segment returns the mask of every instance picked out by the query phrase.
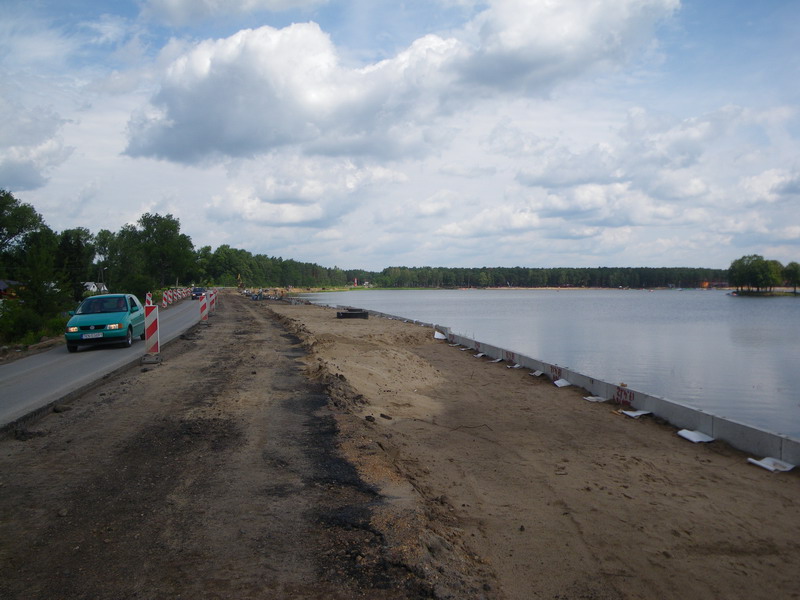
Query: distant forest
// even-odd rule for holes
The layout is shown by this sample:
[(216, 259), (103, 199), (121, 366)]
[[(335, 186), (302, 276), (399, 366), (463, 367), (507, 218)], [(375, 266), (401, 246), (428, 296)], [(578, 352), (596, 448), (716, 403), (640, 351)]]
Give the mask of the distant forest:
[(643, 267), (629, 268), (613, 267), (577, 268), (482, 267), (478, 268), (390, 267), (378, 273), (362, 271), (347, 271), (348, 279), (352, 281), (354, 277), (379, 287), (398, 288), (411, 288), (518, 287), (617, 287), (640, 288), (673, 287), (703, 287), (727, 284), (727, 269), (687, 268), (674, 267), (656, 268)]

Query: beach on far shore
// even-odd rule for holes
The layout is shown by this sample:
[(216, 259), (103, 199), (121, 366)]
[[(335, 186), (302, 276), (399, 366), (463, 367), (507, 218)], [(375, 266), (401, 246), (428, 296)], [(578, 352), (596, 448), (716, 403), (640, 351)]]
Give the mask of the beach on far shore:
[(340, 431), (341, 449), (366, 481), (380, 488), (387, 500), (385, 511), (375, 510), (373, 526), (391, 543), (402, 534), (396, 521), (381, 516), (405, 514), (426, 550), (482, 580), (489, 598), (800, 598), (797, 577), (800, 565), (800, 472), (770, 473), (747, 462), (748, 456), (720, 442), (693, 444), (676, 435), (676, 428), (647, 416), (635, 420), (620, 414), (616, 405), (585, 402), (583, 391), (574, 387), (558, 388), (549, 381), (502, 362), (496, 363), (435, 339), (430, 328), (388, 318), (337, 319), (334, 308), (264, 302), (306, 346), (308, 375), (327, 383)]

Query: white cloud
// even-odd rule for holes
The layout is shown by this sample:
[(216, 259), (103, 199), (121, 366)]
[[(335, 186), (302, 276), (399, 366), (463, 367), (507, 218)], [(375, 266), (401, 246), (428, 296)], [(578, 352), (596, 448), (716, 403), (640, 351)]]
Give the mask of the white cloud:
[(457, 193), (451, 190), (440, 190), (426, 199), (416, 207), (416, 211), (419, 216), (426, 217), (440, 217), (449, 213), (453, 207), (457, 205), (459, 199)]
[[(364, 202), (364, 191), (374, 187), (404, 182), (405, 174), (379, 166), (358, 166), (346, 159), (310, 160), (296, 155), (262, 163), (245, 161), (233, 167), (238, 182), (230, 185), (225, 192), (214, 197), (208, 205), (208, 213), (211, 219), (241, 224), (245, 227), (260, 226), (276, 227), (282, 225), (301, 226), (313, 229), (320, 229), (334, 225), (345, 215), (351, 212)], [(249, 184), (242, 182), (241, 173), (248, 173)]]
[(527, 90), (536, 93), (548, 93), (555, 84), (600, 66), (625, 61), (649, 41), (654, 26), (679, 8), (679, 0), (620, 0), (613, 2), (586, 2), (582, 0), (562, 0), (558, 2), (531, 2), (527, 0), (496, 0), (467, 27), (476, 50), (460, 66), (462, 75), (468, 80), (484, 86)]
[(712, 231), (725, 234), (746, 234), (750, 233), (767, 234), (772, 230), (767, 221), (761, 213), (757, 211), (749, 211), (727, 216), (717, 216), (709, 226)]
[(13, 104), (0, 97), (0, 114), (2, 118), (0, 125), (0, 182), (8, 189), (30, 190), (40, 187), (46, 183), (49, 172), (66, 161), (74, 149), (66, 146), (61, 138), (60, 133), (66, 122), (49, 107), (25, 107)]
[(80, 44), (77, 39), (51, 27), (50, 22), (42, 18), (33, 17), (26, 13), (14, 15), (9, 10), (0, 21), (0, 72), (19, 71), (34, 69), (52, 73), (64, 67), (65, 59), (73, 54)]
[(422, 36), (394, 57), (358, 69), (344, 66), (331, 40), (315, 23), (295, 24), (282, 29), (267, 27), (241, 31), (229, 38), (203, 41), (174, 59), (162, 77), (160, 91), (152, 99), (152, 108), (145, 108), (130, 121), (130, 156), (155, 156), (185, 163), (225, 156), (251, 156), (284, 146), (301, 144), (309, 154), (370, 155), (392, 158), (424, 153), (433, 137), (438, 118), (473, 106), (477, 86), (503, 94), (518, 81), (545, 92), (554, 82), (575, 77), (590, 65), (614, 59), (622, 60), (642, 43), (657, 20), (667, 17), (676, 6), (673, 0), (626, 1), (585, 11), (583, 3), (541, 4), (504, 0), (495, 2), (468, 27), (479, 31), (476, 49), (454, 37)]
[(106, 14), (101, 16), (98, 20), (86, 23), (85, 27), (93, 33), (88, 43), (99, 45), (117, 44), (127, 39), (129, 32), (129, 27), (127, 21), (123, 18), (111, 16)]
[(153, 99), (153, 104), (131, 119), (128, 153), (134, 156), (156, 156), (189, 163), (215, 156), (252, 156), (285, 146), (305, 144), (311, 152), (322, 154), (371, 154), (391, 156), (425, 148), (425, 121), (436, 112), (437, 99), (420, 86), (432, 84), (425, 74), (433, 65), (446, 60), (455, 43), (430, 36), (419, 40), (395, 58), (363, 69), (344, 69), (329, 38), (315, 23), (296, 24), (280, 30), (269, 27), (242, 31), (227, 39), (203, 42), (174, 60), (166, 70), (159, 93)]
[(436, 234), (450, 237), (479, 238), (538, 229), (541, 224), (541, 220), (535, 211), (524, 205), (515, 205), (506, 204), (495, 207), (484, 208), (463, 219), (443, 224), (436, 230)]
[(784, 169), (770, 169), (756, 175), (744, 178), (741, 183), (742, 191), (742, 199), (740, 203), (744, 205), (750, 205), (766, 203), (773, 203), (800, 195), (800, 171), (790, 172)]
[(208, 212), (210, 217), (226, 220), (241, 220), (250, 223), (274, 226), (312, 224), (321, 220), (325, 216), (324, 207), (318, 202), (300, 204), (265, 200), (254, 194), (252, 189), (231, 187), (224, 197), (218, 195), (212, 199)]
[(194, 23), (210, 18), (254, 13), (283, 11), (291, 9), (308, 9), (326, 4), (329, 0), (144, 0), (142, 12), (145, 16), (178, 26)]
[(779, 240), (796, 241), (800, 242), (800, 225), (791, 225), (779, 228), (775, 233), (775, 237)]

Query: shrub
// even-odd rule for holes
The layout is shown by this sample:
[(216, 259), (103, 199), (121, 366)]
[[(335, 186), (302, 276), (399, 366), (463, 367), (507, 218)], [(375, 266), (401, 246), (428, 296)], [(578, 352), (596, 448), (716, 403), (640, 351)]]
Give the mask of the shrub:
[(5, 301), (3, 308), (3, 314), (0, 320), (0, 338), (5, 342), (15, 342), (19, 341), (29, 333), (40, 331), (43, 325), (42, 318), (32, 309), (17, 301)]
[(5, 301), (0, 319), (0, 340), (6, 343), (12, 343), (24, 345), (30, 345), (39, 342), (42, 337), (55, 337), (63, 335), (68, 317), (62, 316), (54, 316), (45, 320), (32, 309), (19, 301)]

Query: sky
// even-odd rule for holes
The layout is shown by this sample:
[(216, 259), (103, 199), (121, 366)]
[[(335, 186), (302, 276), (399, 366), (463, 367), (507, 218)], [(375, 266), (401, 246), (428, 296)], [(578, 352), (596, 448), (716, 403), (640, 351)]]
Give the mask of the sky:
[(147, 212), (175, 216), (196, 247), (227, 245), (259, 254), (347, 269), (380, 270), (389, 266), (514, 267), (678, 266), (724, 268), (742, 255), (757, 254), (786, 263), (800, 260), (800, 2), (789, 0), (266, 0), (0, 0), (0, 186), (35, 208), (52, 229), (118, 230)]

